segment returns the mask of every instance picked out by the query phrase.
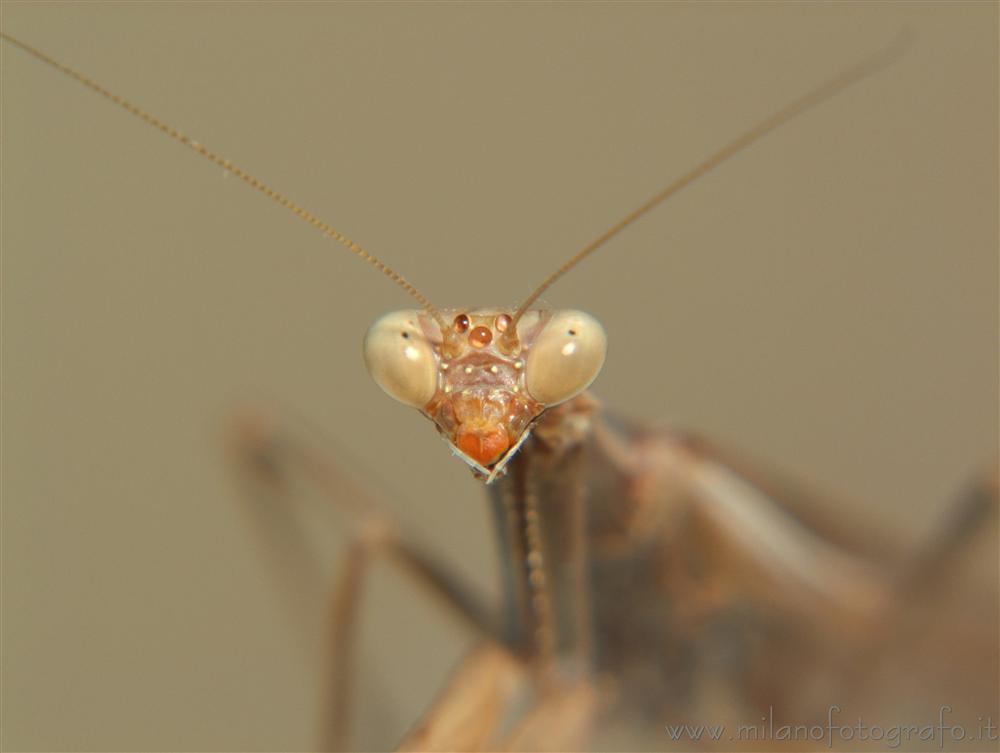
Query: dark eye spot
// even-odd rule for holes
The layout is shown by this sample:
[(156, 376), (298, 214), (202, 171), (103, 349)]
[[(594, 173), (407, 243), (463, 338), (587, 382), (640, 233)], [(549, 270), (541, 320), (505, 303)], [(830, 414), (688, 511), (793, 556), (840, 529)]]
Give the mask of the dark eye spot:
[(567, 331), (570, 336), (574, 336), (577, 334), (575, 330), (571, 329)]
[(467, 314), (462, 313), (456, 316), (453, 322), (453, 328), (458, 333), (464, 333), (471, 327), (471, 321)]
[(401, 334), (404, 339), (408, 339), (410, 336), (408, 332), (404, 331)]

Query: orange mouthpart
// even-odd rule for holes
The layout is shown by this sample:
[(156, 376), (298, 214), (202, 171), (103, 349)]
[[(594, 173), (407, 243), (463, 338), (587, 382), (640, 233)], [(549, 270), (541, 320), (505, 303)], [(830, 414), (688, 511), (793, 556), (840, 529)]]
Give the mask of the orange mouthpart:
[(484, 467), (499, 459), (510, 446), (509, 439), (506, 429), (502, 426), (492, 426), (487, 428), (475, 429), (462, 429), (458, 431), (455, 443), (458, 448), (464, 453)]

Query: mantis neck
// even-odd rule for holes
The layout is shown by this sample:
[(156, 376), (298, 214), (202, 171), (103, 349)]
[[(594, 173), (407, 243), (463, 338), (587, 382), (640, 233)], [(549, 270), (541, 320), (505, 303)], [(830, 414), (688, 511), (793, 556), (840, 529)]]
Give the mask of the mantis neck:
[(499, 545), (503, 583), (504, 631), (508, 643), (534, 664), (543, 676), (555, 670), (561, 675), (575, 676), (590, 671), (592, 620), (588, 577), (586, 473), (585, 468), (597, 402), (586, 393), (548, 411), (536, 425), (533, 434), (509, 464), (508, 474), (490, 487)]

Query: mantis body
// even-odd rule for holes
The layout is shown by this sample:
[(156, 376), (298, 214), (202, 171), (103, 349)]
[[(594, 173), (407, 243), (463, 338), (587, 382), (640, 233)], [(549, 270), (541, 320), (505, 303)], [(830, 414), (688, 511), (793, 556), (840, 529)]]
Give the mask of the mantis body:
[[(728, 677), (726, 668), (679, 668), (645, 684), (639, 667), (653, 644), (616, 617), (649, 614), (656, 625), (675, 624), (657, 635), (673, 634), (675, 647), (690, 641), (700, 625), (710, 624), (726, 586), (692, 584), (689, 569), (637, 567), (637, 561), (650, 566), (650, 552), (685, 551), (665, 546), (664, 532), (686, 532), (685, 545), (696, 532), (718, 543), (704, 549), (709, 563), (692, 568), (699, 573), (714, 572), (716, 557), (726, 560), (759, 588), (756, 602), (799, 613), (841, 635), (845, 630), (861, 632), (893, 602), (891, 585), (852, 556), (844, 554), (772, 514), (773, 500), (762, 498), (694, 445), (604, 421), (589, 398), (575, 394), (530, 417), (519, 437), (508, 436), (499, 458), (480, 442), (456, 444), (487, 479), (497, 468), (508, 473), (493, 477), (498, 515), (508, 551), (522, 554), (505, 559), (509, 564), (506, 623), (497, 636), (531, 667), (529, 685), (545, 689), (548, 675), (573, 679), (610, 673), (627, 680), (624, 690), (633, 689), (662, 715), (672, 706), (675, 714), (700, 695), (720, 699), (712, 689), (692, 692), (699, 683), (708, 688)], [(716, 513), (737, 511), (740, 497), (757, 511), (751, 519), (768, 535), (754, 542), (770, 541), (772, 546), (757, 554), (744, 538), (750, 524)], [(627, 562), (627, 572), (645, 573), (627, 599), (589, 601), (587, 592), (618, 595), (614, 562)], [(564, 515), (566, 525), (542, 521), (534, 535), (529, 528), (531, 498), (542, 497), (569, 501), (555, 513), (538, 498), (535, 515)], [(480, 316), (463, 310), (420, 325), (420, 330), (444, 347), (445, 334), (459, 316)], [(561, 567), (544, 573), (552, 592), (532, 586), (531, 555), (546, 548), (543, 568)], [(650, 599), (659, 593), (666, 605), (686, 604), (695, 616), (658, 614)], [(766, 625), (742, 630), (743, 639), (776, 642), (762, 617), (755, 622)], [(597, 702), (597, 684), (574, 685), (587, 691), (572, 697), (574, 708)], [(584, 489), (605, 489), (586, 517), (578, 515)], [(514, 319), (518, 311), (492, 311), (484, 319), (494, 324), (501, 315)], [(803, 541), (814, 562), (793, 558)], [(584, 520), (600, 521), (600, 535), (590, 535)], [(553, 478), (566, 480), (567, 489), (553, 489)], [(733, 617), (721, 609), (726, 618), (714, 624), (731, 625)], [(687, 507), (669, 499), (692, 497)], [(498, 665), (491, 665), (493, 677), (503, 677)], [(558, 718), (571, 721), (575, 716), (563, 710)], [(626, 626), (616, 640), (614, 623)], [(504, 333), (494, 330), (491, 336), (499, 343)], [(552, 530), (578, 534), (553, 537)], [(541, 546), (544, 535), (558, 539)], [(498, 743), (489, 730), (487, 744)], [(579, 615), (595, 614), (592, 623)], [(742, 691), (733, 691), (744, 704)], [(573, 724), (560, 724), (573, 733)], [(754, 624), (753, 615), (741, 617)]]

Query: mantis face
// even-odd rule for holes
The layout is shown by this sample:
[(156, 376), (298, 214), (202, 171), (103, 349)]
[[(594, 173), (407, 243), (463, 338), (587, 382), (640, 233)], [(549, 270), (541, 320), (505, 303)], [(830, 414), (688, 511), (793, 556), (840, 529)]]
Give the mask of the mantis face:
[(452, 322), (447, 329), (420, 310), (390, 312), (376, 321), (368, 331), (364, 343), (365, 360), (372, 377), (391, 397), (414, 407), (430, 418), (457, 455), (489, 481), (496, 477), (529, 434), (534, 421), (548, 408), (568, 400), (586, 389), (598, 375), (606, 355), (606, 335), (599, 321), (584, 312), (573, 310), (551, 311), (528, 311), (515, 322), (509, 314), (495, 310), (441, 311), (443, 320)]

